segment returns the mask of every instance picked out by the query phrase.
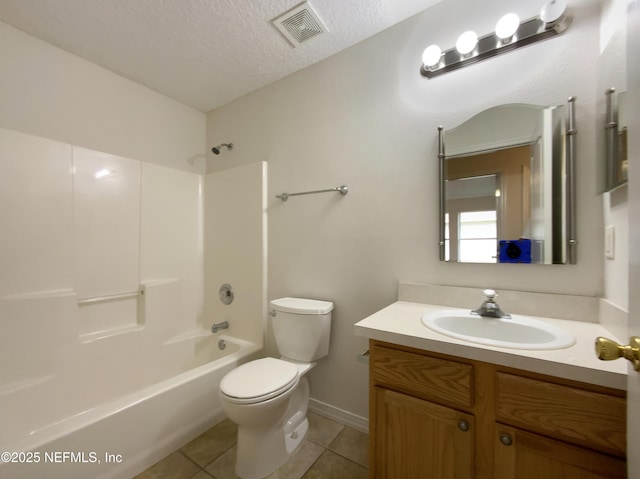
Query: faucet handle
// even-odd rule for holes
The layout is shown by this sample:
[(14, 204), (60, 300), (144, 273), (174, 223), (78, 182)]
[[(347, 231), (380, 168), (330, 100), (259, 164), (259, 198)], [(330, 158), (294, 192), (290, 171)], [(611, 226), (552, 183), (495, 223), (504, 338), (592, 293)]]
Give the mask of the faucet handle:
[(483, 291), (484, 296), (485, 295), (487, 299), (493, 301), (498, 295), (495, 290), (490, 289), (486, 289), (484, 290)]

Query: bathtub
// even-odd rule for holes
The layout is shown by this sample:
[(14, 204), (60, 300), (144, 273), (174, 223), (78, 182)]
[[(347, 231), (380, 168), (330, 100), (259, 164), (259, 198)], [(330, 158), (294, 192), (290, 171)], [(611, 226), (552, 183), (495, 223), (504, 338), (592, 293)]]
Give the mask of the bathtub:
[(219, 382), (226, 373), (237, 365), (260, 356), (261, 346), (229, 336), (200, 331), (195, 331), (162, 343), (153, 354), (129, 355), (125, 361), (112, 360), (119, 354), (109, 356), (109, 361), (87, 361), (90, 367), (78, 362), (74, 371), (65, 375), (58, 374), (29, 380), (0, 391), (0, 477), (15, 479), (67, 479), (72, 478), (129, 479), (205, 431), (225, 417), (217, 394)]

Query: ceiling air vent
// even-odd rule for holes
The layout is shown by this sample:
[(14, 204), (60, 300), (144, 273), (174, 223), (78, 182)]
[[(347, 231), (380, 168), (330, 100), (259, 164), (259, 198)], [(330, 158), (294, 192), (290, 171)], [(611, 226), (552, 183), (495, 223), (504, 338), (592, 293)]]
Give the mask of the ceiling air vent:
[(308, 2), (304, 2), (290, 10), (272, 21), (275, 26), (295, 48), (297, 47), (310, 39), (328, 31), (326, 27)]

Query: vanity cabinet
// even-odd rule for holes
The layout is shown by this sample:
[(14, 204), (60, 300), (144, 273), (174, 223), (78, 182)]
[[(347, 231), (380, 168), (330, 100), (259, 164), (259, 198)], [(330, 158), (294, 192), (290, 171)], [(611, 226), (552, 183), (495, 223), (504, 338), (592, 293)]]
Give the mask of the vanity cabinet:
[(474, 446), (472, 431), (475, 427), (473, 416), (453, 409), (384, 388), (375, 388), (378, 434), (374, 456), (376, 460), (374, 477), (391, 479), (398, 478), (452, 478), (469, 479), (473, 478), (473, 468)]
[(471, 479), (473, 475), (475, 419), (473, 415), (463, 411), (471, 406), (472, 376), (472, 367), (466, 364), (376, 345), (371, 351), (370, 360), (372, 375), (375, 379), (372, 385), (372, 408), (376, 432), (372, 447), (371, 455), (373, 462), (370, 469), (372, 477), (389, 479), (406, 478), (442, 478)]
[(370, 340), (370, 477), (377, 479), (459, 479), (463, 478), (494, 479), (537, 479), (541, 477), (571, 479), (626, 478), (625, 443), (626, 404), (625, 392), (504, 367)]

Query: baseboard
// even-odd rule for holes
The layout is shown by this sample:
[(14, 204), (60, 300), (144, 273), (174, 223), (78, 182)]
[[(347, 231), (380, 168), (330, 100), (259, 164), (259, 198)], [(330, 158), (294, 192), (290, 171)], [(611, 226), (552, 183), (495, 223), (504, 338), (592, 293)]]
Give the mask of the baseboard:
[(368, 418), (363, 417), (344, 410), (312, 398), (309, 399), (309, 410), (312, 412), (336, 421), (366, 434), (369, 432), (369, 423)]

